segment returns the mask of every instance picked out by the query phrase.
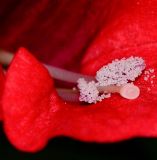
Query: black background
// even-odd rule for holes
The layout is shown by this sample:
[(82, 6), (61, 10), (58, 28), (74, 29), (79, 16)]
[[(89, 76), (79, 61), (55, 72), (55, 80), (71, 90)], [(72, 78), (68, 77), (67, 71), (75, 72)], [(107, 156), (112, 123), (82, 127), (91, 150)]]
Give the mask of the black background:
[(138, 159), (147, 160), (157, 160), (157, 139), (153, 139), (149, 138), (148, 139), (142, 138), (134, 139), (116, 143), (110, 144), (105, 144), (87, 143), (81, 142), (67, 138), (63, 137), (59, 137), (51, 140), (47, 146), (41, 151), (36, 153), (26, 153), (16, 150), (8, 141), (3, 132), (2, 128), (1, 126), (0, 133), (0, 160), (54, 160), (66, 160), (64, 159), (71, 160), (97, 160), (101, 159), (108, 160), (140, 160)]

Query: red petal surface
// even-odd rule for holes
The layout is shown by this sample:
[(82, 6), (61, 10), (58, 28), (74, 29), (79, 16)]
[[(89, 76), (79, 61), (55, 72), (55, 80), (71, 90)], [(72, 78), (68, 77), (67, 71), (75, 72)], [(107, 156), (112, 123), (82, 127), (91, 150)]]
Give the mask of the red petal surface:
[(1, 19), (0, 32), (0, 47), (13, 52), (21, 46), (23, 46), (27, 48), (41, 60), (44, 62), (50, 63), (57, 66), (66, 67), (71, 69), (78, 68), (78, 64), (74, 63), (80, 59), (81, 59), (81, 55), (91, 42), (104, 24), (108, 24), (111, 20), (117, 17), (119, 12), (123, 6), (121, 0), (104, 0), (100, 1), (94, 0), (78, 0), (80, 1), (63, 0), (57, 1), (53, 0), (42, 0), (34, 1), (30, 0), (26, 1), (7, 0), (5, 1), (0, 1), (0, 15)]
[[(39, 149), (43, 147), (49, 138), (49, 130), (53, 129), (55, 122), (55, 112), (59, 109), (55, 99), (55, 91), (53, 91), (53, 82), (46, 69), (33, 57), (30, 54), (29, 55), (25, 49), (21, 48), (18, 52), (13, 61), (6, 76), (6, 82), (4, 92), (3, 101), (4, 123), (5, 130), (8, 137), (15, 146), (23, 150), (30, 151), (34, 151)], [(50, 100), (54, 102), (53, 106), (51, 105)], [(53, 121), (50, 120), (53, 119)]]
[[(127, 3), (125, 4), (130, 6), (125, 8), (124, 8), (118, 18), (114, 19), (108, 26), (104, 27), (104, 28), (97, 37), (91, 46), (92, 47), (89, 47), (85, 57), (84, 58), (83, 63), (86, 67), (83, 67), (83, 71), (87, 72), (86, 70), (90, 69), (94, 74), (97, 69), (98, 69), (104, 64), (111, 61), (115, 58), (124, 57), (125, 53), (121, 54), (119, 53), (123, 52), (127, 52), (126, 53), (126, 56), (132, 54), (136, 55), (139, 51), (140, 53), (141, 48), (145, 47), (149, 49), (150, 50), (148, 54), (150, 55), (151, 49), (153, 49), (155, 45), (156, 47), (157, 45), (157, 21), (153, 20), (156, 19), (157, 15), (157, 1), (155, 0), (149, 0), (151, 1), (143, 0), (133, 0), (131, 4)], [(133, 53), (127, 54), (132, 49), (136, 50)], [(88, 63), (90, 67), (88, 67), (87, 68)], [(97, 59), (97, 61), (94, 60)], [(142, 53), (145, 54), (147, 53)]]
[(0, 120), (2, 120), (2, 115), (3, 117), (2, 112), (2, 105), (1, 107), (2, 103), (1, 105), (2, 102), (1, 101), (3, 93), (4, 83), (5, 80), (3, 71), (1, 65), (0, 68)]
[[(52, 80), (46, 69), (25, 50), (24, 49), (20, 49), (14, 59), (8, 71), (6, 78), (6, 84), (3, 99), (4, 121), (5, 130), (8, 137), (13, 145), (22, 150), (31, 152), (39, 150), (45, 145), (48, 139), (60, 135), (68, 136), (85, 141), (108, 142), (113, 142), (137, 136), (156, 137), (157, 135), (157, 117), (156, 98), (154, 88), (152, 88), (153, 92), (149, 93), (147, 92), (146, 88), (148, 84), (144, 84), (141, 77), (137, 82), (141, 90), (141, 94), (139, 98), (135, 100), (128, 100), (116, 95), (109, 99), (104, 100), (103, 102), (87, 106), (73, 105), (64, 102), (58, 98), (54, 89)], [(154, 67), (154, 63), (149, 62), (148, 58), (147, 64)], [(156, 88), (156, 81), (155, 86)]]
[[(157, 137), (157, 91), (157, 79), (154, 80), (154, 87), (152, 87), (149, 81), (145, 82), (142, 75), (135, 83), (140, 87), (141, 91), (140, 97), (135, 100), (127, 100), (117, 95), (111, 96), (113, 97), (95, 105), (83, 106), (66, 104), (58, 98), (54, 90), (53, 83), (48, 73), (43, 67), (43, 66), (24, 50), (20, 50), (13, 61), (7, 74), (7, 80), (3, 99), (4, 119), (4, 124), (6, 133), (11, 142), (19, 149), (27, 151), (35, 151), (42, 148), (50, 137), (61, 135), (69, 136), (75, 138), (86, 141), (107, 142), (113, 142), (137, 136), (152, 137)], [(124, 7), (121, 11), (119, 17), (113, 20), (104, 27), (104, 29), (89, 49), (83, 61), (83, 65), (82, 69), (84, 73), (93, 74), (103, 65), (106, 64), (116, 58), (128, 57), (132, 55), (141, 56), (146, 60), (147, 68), (157, 68), (157, 46), (156, 42), (157, 32), (157, 22), (154, 20), (157, 16), (157, 0), (146, 1), (148, 0), (134, 0), (132, 1), (123, 1)], [(151, 92), (147, 91), (147, 87), (151, 87)], [(155, 69), (155, 74), (157, 77), (157, 72)]]

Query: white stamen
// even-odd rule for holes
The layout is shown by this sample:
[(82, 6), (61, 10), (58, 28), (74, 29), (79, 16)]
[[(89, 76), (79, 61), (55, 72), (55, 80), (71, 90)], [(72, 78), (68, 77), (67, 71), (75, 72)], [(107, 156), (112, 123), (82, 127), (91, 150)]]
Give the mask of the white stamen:
[[(142, 74), (142, 72), (145, 68), (145, 63), (143, 59), (139, 57), (131, 57), (129, 58), (124, 58), (120, 60), (117, 59), (113, 61), (107, 65), (102, 67), (101, 69), (97, 71), (96, 78), (97, 82), (93, 81), (89, 82), (86, 82), (84, 78), (83, 80), (82, 78), (78, 80), (78, 87), (80, 91), (80, 101), (84, 101), (90, 103), (96, 103), (97, 101), (101, 101), (105, 98), (109, 98), (111, 95), (111, 93), (118, 93), (123, 97), (127, 99), (135, 99), (139, 96), (140, 92), (139, 88), (133, 84), (132, 85), (131, 81), (135, 81), (136, 78)], [(147, 81), (149, 77), (149, 75), (146, 76), (145, 79)], [(107, 93), (107, 95), (104, 94)]]
[(127, 83), (129, 84), (125, 84), (121, 86), (111, 85), (113, 86), (108, 86), (100, 87), (102, 86), (98, 87), (99, 92), (100, 91), (105, 91), (109, 93), (118, 93), (123, 97), (129, 99), (134, 99), (138, 97), (140, 92), (138, 87), (131, 83)]
[(140, 93), (140, 89), (136, 86), (132, 84), (127, 84), (123, 86), (122, 86), (119, 93), (120, 93), (121, 96), (127, 99), (137, 99), (135, 98), (139, 97)]
[(91, 76), (85, 75), (78, 73), (77, 73), (63, 69), (56, 67), (44, 64), (44, 65), (47, 69), (52, 77), (55, 79), (61, 80), (64, 81), (73, 83), (77, 83), (77, 80), (80, 78), (84, 78), (88, 81), (95, 79)]
[[(79, 100), (82, 101), (90, 103), (95, 103), (99, 101), (101, 101), (106, 98), (110, 98), (111, 97), (111, 93), (118, 93), (123, 97), (127, 99), (135, 99), (139, 96), (140, 92), (139, 88), (133, 84), (130, 83), (120, 86), (113, 85), (109, 86), (98, 86), (98, 83), (94, 82), (95, 81), (87, 82), (82, 78), (78, 80), (78, 87), (80, 91), (80, 96)], [(102, 93), (101, 94), (101, 95), (98, 94)]]
[[(92, 76), (85, 75), (78, 73), (77, 73), (63, 69), (49, 65), (45, 64), (43, 64), (47, 69), (48, 70), (50, 75), (55, 79), (68, 82), (73, 83), (77, 83), (77, 80), (80, 78), (84, 78), (88, 81), (90, 81), (94, 79)], [(0, 63), (7, 65), (9, 65), (12, 60), (14, 56), (13, 54), (7, 51), (1, 50), (0, 51)]]
[[(123, 97), (129, 99), (135, 99), (139, 96), (140, 92), (139, 88), (131, 83), (131, 81), (135, 81), (135, 80), (138, 76), (142, 74), (142, 72), (145, 68), (145, 64), (143, 59), (139, 57), (132, 57), (128, 58), (124, 58), (120, 60), (116, 59), (111, 63), (103, 67), (98, 71), (97, 70), (96, 78), (97, 82), (94, 81), (94, 77), (89, 76), (71, 72), (66, 70), (47, 65), (43, 65), (48, 69), (49, 73), (54, 77), (52, 78), (58, 79), (64, 81), (76, 83), (77, 79), (78, 81), (78, 87), (80, 91), (80, 97), (79, 97), (78, 97), (77, 90), (73, 88), (73, 92), (70, 91), (65, 89), (58, 89), (57, 91), (60, 96), (64, 99), (68, 101), (77, 101), (78, 99), (79, 98), (80, 101), (84, 101), (90, 103), (95, 103), (99, 101), (101, 101), (105, 98), (107, 98), (111, 97), (111, 93), (118, 93)], [(13, 54), (5, 51), (0, 51), (0, 62), (7, 65), (10, 63), (13, 57)], [(151, 81), (152, 86), (154, 85), (153, 78), (155, 78), (155, 75), (151, 76), (151, 78), (149, 74), (154, 73), (154, 69), (148, 69), (150, 70), (144, 72), (145, 76), (146, 75), (143, 79), (147, 81), (149, 78), (153, 79)], [(147, 89), (150, 90), (150, 88)]]

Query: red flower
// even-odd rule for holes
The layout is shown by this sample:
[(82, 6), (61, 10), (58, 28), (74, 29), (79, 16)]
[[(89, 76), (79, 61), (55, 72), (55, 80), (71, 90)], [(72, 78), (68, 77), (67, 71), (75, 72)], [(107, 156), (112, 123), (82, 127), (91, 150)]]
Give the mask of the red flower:
[[(47, 142), (51, 138), (61, 135), (72, 137), (83, 141), (112, 142), (139, 136), (150, 137), (157, 137), (157, 111), (156, 104), (157, 100), (156, 95), (157, 83), (157, 79), (154, 80), (154, 84), (153, 86), (148, 82), (144, 81), (142, 75), (136, 82), (141, 91), (140, 97), (135, 100), (126, 100), (117, 95), (96, 104), (87, 106), (83, 106), (66, 103), (58, 97), (54, 87), (53, 82), (47, 70), (30, 54), (24, 49), (20, 49), (11, 64), (6, 76), (6, 80), (3, 98), (3, 105), (4, 127), (7, 135), (11, 142), (19, 149), (32, 152), (41, 149)], [(157, 10), (155, 7), (157, 5), (157, 1), (154, 0), (150, 1), (145, 0), (121, 1), (123, 5), (105, 25), (103, 30), (88, 50), (82, 65), (82, 72), (94, 75), (97, 70), (103, 65), (115, 59), (134, 55), (143, 57), (148, 68), (157, 68), (157, 47), (156, 43), (157, 31), (157, 22), (155, 21)], [(148, 87), (152, 89), (148, 92)], [(157, 76), (156, 70), (155, 75)]]

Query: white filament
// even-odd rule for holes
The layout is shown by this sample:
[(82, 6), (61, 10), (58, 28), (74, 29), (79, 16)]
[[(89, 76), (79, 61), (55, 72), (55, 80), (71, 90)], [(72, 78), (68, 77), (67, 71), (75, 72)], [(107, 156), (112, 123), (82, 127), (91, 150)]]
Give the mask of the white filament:
[(67, 81), (65, 82), (77, 83), (77, 81), (79, 78), (83, 78), (88, 81), (94, 80), (94, 77), (81, 74), (73, 72), (63, 69), (48, 65), (44, 64), (44, 65), (47, 69), (52, 77), (58, 80)]
[[(79, 78), (83, 78), (87, 80), (88, 81), (90, 81), (94, 79), (92, 76), (90, 76), (78, 73), (73, 72), (63, 69), (49, 65), (45, 64), (43, 64), (47, 69), (48, 70), (50, 75), (55, 79), (59, 80), (73, 83), (77, 83), (77, 81)], [(1, 50), (0, 51), (0, 63), (7, 65), (9, 65), (12, 60), (14, 56), (13, 54), (7, 51)]]

